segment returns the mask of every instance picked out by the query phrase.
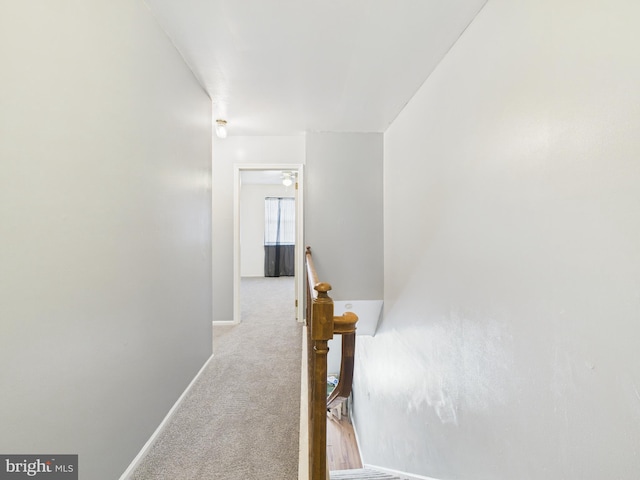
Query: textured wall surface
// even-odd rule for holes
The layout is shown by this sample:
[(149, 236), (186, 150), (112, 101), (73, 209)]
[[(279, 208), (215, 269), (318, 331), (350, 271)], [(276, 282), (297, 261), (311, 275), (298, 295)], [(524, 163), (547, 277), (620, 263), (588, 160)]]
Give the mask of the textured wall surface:
[(211, 102), (141, 1), (110, 0), (86, 2), (38, 0), (0, 3), (0, 313), (0, 451), (4, 453), (79, 453), (81, 479), (112, 480), (122, 473), (211, 353)]
[(640, 366), (637, 355), (640, 332), (640, 142), (640, 61), (639, 4), (623, 0), (574, 2), (491, 0), (385, 134), (384, 187), (385, 314), (375, 338), (359, 337), (354, 391), (356, 423), (366, 462), (441, 479), (500, 480), (636, 478), (640, 469)]

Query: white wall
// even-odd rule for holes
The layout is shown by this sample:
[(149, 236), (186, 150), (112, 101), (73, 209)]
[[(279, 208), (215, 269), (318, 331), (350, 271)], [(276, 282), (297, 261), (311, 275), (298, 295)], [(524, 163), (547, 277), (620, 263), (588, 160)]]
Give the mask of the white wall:
[(210, 213), (211, 103), (164, 33), (158, 27), (142, 1), (117, 0), (84, 2), (35, 0), (27, 2), (3, 2), (0, 6), (0, 313), (0, 451), (4, 453), (79, 453), (81, 478), (112, 480), (120, 476), (211, 352), (211, 230)]
[(305, 242), (311, 246), (320, 280), (331, 283), (333, 289), (330, 294), (334, 300), (368, 300), (381, 299), (383, 294), (383, 257), (382, 186), (382, 133), (308, 133), (306, 142), (305, 229)]
[(281, 184), (243, 184), (240, 193), (240, 234), (241, 276), (264, 277), (264, 237), (265, 215), (265, 197), (294, 197), (294, 186), (285, 187)]
[(640, 365), (637, 352), (640, 335), (640, 187), (640, 106), (639, 3), (624, 0), (571, 2), (491, 0), (385, 134), (385, 175), (385, 314), (376, 338), (359, 337), (355, 385), (356, 422), (366, 462), (442, 479), (636, 479), (640, 470)]
[[(305, 243), (311, 246), (319, 279), (332, 285), (331, 297), (336, 301), (334, 314), (340, 316), (346, 309), (359, 315), (358, 328), (370, 325), (374, 331), (378, 320), (383, 290), (383, 260), (382, 173), (383, 135), (378, 133), (308, 133), (306, 146), (307, 164), (305, 179)], [(342, 336), (337, 335), (329, 342), (328, 373), (339, 373)]]
[(230, 136), (225, 139), (214, 138), (213, 153), (213, 228), (215, 232), (213, 239), (213, 321), (229, 321), (233, 319), (233, 259), (234, 221), (233, 217), (234, 187), (234, 164), (305, 164), (305, 136), (299, 136), (250, 137), (240, 136)]

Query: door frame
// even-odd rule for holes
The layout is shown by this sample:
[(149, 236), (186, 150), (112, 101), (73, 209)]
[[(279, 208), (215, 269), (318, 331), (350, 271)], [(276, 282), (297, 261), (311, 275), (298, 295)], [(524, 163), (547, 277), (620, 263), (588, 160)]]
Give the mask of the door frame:
[(234, 281), (233, 290), (234, 294), (233, 305), (233, 324), (238, 324), (241, 320), (240, 291), (241, 273), (240, 236), (240, 209), (241, 175), (242, 170), (283, 170), (297, 172), (295, 192), (296, 206), (296, 229), (295, 262), (294, 291), (297, 304), (296, 311), (296, 318), (298, 322), (304, 322), (304, 304), (302, 292), (304, 292), (304, 233), (304, 197), (303, 164), (234, 164)]

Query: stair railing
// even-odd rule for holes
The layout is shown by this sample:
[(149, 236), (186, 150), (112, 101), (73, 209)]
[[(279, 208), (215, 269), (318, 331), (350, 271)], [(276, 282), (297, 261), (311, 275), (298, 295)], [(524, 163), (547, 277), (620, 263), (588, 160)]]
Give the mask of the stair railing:
[(346, 312), (340, 317), (334, 317), (334, 334), (341, 334), (342, 338), (342, 345), (341, 362), (338, 383), (327, 399), (327, 409), (337, 408), (342, 403), (348, 399), (351, 394), (353, 381), (354, 361), (356, 334), (356, 325), (358, 318), (353, 312)]
[[(348, 312), (338, 317), (334, 317), (334, 304), (328, 293), (331, 289), (331, 284), (319, 282), (313, 261), (310, 247), (306, 248), (307, 296), (306, 310), (309, 380), (308, 384), (309, 400), (309, 480), (326, 480), (328, 476), (326, 448), (327, 442), (327, 408), (333, 408), (348, 397), (351, 390), (353, 371), (356, 323), (358, 318), (354, 313)], [(334, 333), (343, 335), (343, 351), (339, 383), (329, 399), (327, 399), (327, 367), (328, 341), (333, 338)]]

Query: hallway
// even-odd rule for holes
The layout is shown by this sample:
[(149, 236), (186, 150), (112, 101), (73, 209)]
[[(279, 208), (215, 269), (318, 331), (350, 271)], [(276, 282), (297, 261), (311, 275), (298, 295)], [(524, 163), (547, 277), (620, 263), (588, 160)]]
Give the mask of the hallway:
[(243, 279), (242, 290), (244, 300), (242, 321), (239, 325), (214, 327), (214, 356), (187, 395), (175, 414), (132, 476), (130, 480), (192, 480), (198, 478), (213, 478), (221, 480), (261, 480), (267, 478), (297, 480), (299, 420), (301, 337), (302, 328), (295, 320), (291, 300), (293, 293), (293, 277), (283, 277), (270, 279)]

